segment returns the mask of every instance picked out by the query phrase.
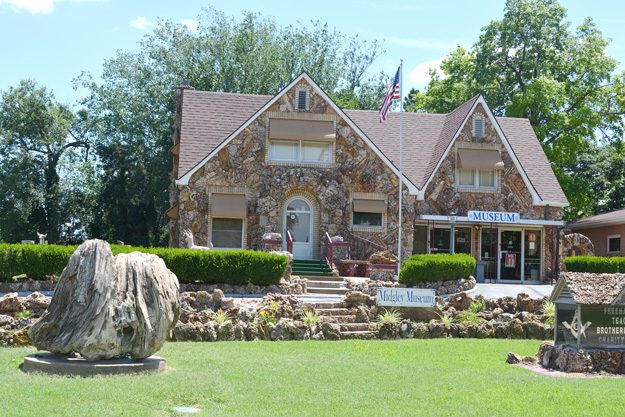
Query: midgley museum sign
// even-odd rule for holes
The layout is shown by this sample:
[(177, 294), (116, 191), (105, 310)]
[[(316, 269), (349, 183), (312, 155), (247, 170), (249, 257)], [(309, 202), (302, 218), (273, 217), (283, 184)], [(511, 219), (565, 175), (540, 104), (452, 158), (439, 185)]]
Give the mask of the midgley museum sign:
[(520, 217), (519, 213), (503, 212), (479, 211), (468, 211), (468, 221), (478, 222), (501, 223), (520, 223)]
[(399, 307), (433, 307), (436, 301), (435, 290), (431, 289), (409, 288), (386, 288), (382, 287), (377, 289), (376, 300), (376, 305), (380, 306)]

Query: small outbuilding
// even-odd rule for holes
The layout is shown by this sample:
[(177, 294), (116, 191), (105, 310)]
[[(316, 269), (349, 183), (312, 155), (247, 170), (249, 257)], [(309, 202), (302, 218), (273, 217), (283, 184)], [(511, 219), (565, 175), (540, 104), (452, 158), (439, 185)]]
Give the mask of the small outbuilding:
[(587, 349), (625, 349), (625, 274), (610, 274), (578, 273), (570, 272), (561, 274), (550, 298), (556, 307), (554, 336), (556, 345), (569, 345)]
[(622, 237), (625, 238), (625, 209), (621, 209), (581, 219), (567, 225), (570, 230), (576, 233), (580, 233), (588, 237), (593, 242), (595, 255), (600, 256), (625, 256), (625, 246), (621, 244)]

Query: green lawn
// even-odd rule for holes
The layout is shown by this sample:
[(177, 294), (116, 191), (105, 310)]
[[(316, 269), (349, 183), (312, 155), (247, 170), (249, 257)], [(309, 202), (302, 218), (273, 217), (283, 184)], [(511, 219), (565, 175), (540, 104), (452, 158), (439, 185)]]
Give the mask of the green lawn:
[(625, 415), (625, 378), (556, 378), (540, 375), (522, 368), (505, 364), (506, 353), (534, 354), (540, 342), (523, 340), (415, 339), (394, 341), (168, 343), (159, 354), (168, 359), (168, 370), (162, 374), (138, 376), (83, 378), (48, 377), (23, 374), (18, 368), (26, 351), (20, 348), (0, 348), (0, 416), (176, 416), (172, 407), (190, 405), (202, 408), (201, 416), (415, 416), (419, 415), (454, 416), (467, 415), (488, 416)]

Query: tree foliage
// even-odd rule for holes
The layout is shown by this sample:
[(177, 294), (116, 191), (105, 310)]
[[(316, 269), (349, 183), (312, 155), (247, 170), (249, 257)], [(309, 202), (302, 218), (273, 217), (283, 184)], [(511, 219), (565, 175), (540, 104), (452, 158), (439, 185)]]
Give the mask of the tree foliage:
[(63, 199), (73, 198), (71, 195), (63, 195), (59, 173), (63, 162), (79, 149), (88, 149), (89, 142), (74, 135), (74, 116), (68, 107), (57, 102), (51, 92), (31, 80), (24, 80), (16, 87), (11, 88), (0, 96), (0, 240), (15, 241), (35, 238), (36, 232), (47, 233), (47, 239), (51, 242), (61, 242), (61, 232), (69, 219)]
[(382, 79), (367, 77), (367, 71), (373, 61), (383, 52), (378, 42), (364, 42), (357, 38), (348, 38), (321, 22), (311, 22), (310, 26), (279, 26), (273, 20), (254, 13), (244, 13), (240, 21), (212, 9), (207, 9), (199, 17), (198, 31), (192, 32), (180, 24), (161, 20), (154, 31), (143, 39), (138, 52), (121, 52), (105, 62), (100, 82), (87, 73), (77, 79), (78, 84), (89, 89), (91, 94), (82, 102), (85, 110), (84, 131), (96, 144), (99, 168), (102, 172), (98, 200), (102, 209), (102, 221), (91, 230), (110, 240), (118, 240), (139, 245), (167, 245), (164, 212), (169, 206), (168, 189), (171, 183), (171, 158), (168, 151), (172, 144), (174, 106), (172, 99), (175, 88), (185, 79), (198, 90), (274, 95), (304, 70), (308, 72), (314, 80), (344, 107), (374, 108), (383, 95)]
[[(566, 18), (566, 9), (554, 0), (507, 0), (503, 19), (491, 22), (482, 29), (482, 33), (475, 45), (468, 51), (460, 47), (450, 53), (441, 66), (444, 75), (434, 73), (425, 91), (414, 93), (411, 97), (410, 109), (414, 111), (447, 112), (481, 91), (495, 114), (529, 119), (571, 203), (568, 215), (572, 217), (592, 213), (595, 208), (591, 200), (596, 199), (595, 190), (584, 187), (583, 172), (584, 167), (578, 159), (578, 154), (590, 151), (595, 143), (612, 143), (622, 140), (625, 109), (625, 74), (616, 74), (617, 62), (605, 52), (609, 43), (589, 17), (577, 28), (572, 29)], [(623, 160), (616, 158), (614, 163), (623, 164)], [(607, 195), (601, 198), (614, 198)]]

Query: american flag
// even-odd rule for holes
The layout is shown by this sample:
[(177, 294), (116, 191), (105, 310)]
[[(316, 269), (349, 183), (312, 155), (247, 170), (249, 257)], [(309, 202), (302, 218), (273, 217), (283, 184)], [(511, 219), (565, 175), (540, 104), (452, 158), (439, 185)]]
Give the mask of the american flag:
[(390, 86), (389, 87), (379, 110), (380, 122), (381, 123), (386, 120), (389, 111), (393, 104), (395, 99), (400, 99), (400, 86), (399, 82), (401, 65), (397, 71)]

